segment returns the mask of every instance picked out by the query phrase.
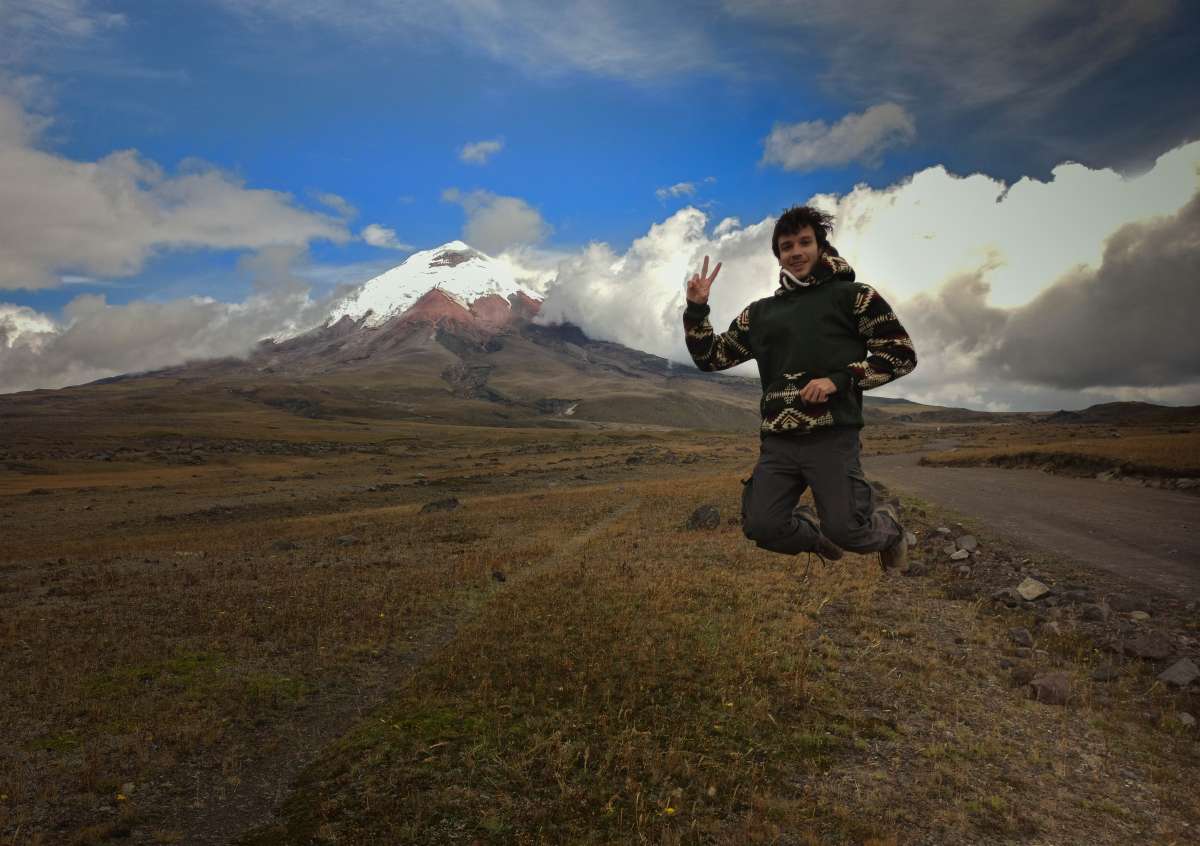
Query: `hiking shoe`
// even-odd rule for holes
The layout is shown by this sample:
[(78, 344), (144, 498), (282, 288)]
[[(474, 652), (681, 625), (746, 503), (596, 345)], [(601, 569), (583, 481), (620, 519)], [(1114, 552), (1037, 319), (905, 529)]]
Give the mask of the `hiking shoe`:
[(879, 552), (879, 558), (882, 569), (886, 572), (898, 572), (906, 569), (908, 558), (908, 547), (907, 534), (897, 515), (897, 509), (889, 502), (878, 507), (875, 511), (885, 513), (895, 524), (899, 530), (899, 537), (895, 544), (888, 548)]
[(806, 505), (797, 505), (793, 510), (793, 515), (796, 519), (806, 521), (818, 532), (818, 546), (813, 551), (825, 559), (833, 561), (840, 560), (843, 556), (843, 551), (822, 533), (819, 520), (811, 507)]

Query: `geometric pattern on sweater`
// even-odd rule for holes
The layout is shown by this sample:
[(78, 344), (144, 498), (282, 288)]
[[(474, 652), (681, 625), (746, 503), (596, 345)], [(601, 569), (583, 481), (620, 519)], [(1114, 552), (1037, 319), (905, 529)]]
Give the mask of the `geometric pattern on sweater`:
[(847, 366), (858, 386), (864, 391), (879, 387), (912, 371), (916, 364), (915, 348), (911, 339), (886, 301), (872, 287), (858, 282), (859, 289), (855, 296), (854, 315), (857, 320), (857, 332), (864, 338), (867, 349), (867, 356), (864, 360), (852, 363)]
[(685, 342), (698, 367), (706, 371), (711, 371), (727, 369), (747, 361), (754, 357), (749, 345), (749, 306), (732, 321), (728, 331), (718, 336), (714, 334), (710, 321), (706, 318), (698, 322), (685, 320)]

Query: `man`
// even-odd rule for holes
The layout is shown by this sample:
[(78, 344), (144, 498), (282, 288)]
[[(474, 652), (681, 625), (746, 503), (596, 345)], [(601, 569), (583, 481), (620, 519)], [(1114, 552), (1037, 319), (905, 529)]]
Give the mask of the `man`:
[[(780, 264), (778, 291), (752, 303), (734, 319), (725, 333), (715, 334), (709, 322), (708, 295), (721, 267), (719, 262), (709, 276), (707, 255), (701, 271), (688, 280), (684, 325), (687, 346), (698, 368), (707, 371), (721, 370), (756, 358), (762, 382), (760, 456), (750, 479), (744, 483), (742, 505), (744, 534), (762, 548), (785, 554), (813, 551), (836, 561), (844, 550), (878, 553), (885, 572), (903, 568), (908, 546), (894, 506), (878, 505), (861, 469), (859, 432), (863, 425), (862, 391), (881, 386), (912, 371), (917, 361), (913, 344), (890, 307), (874, 289), (855, 280), (855, 273), (828, 240), (834, 218), (818, 209), (802, 206), (789, 209), (777, 220), (772, 237), (773, 251)], [(796, 503), (807, 487), (812, 489), (817, 512)]]

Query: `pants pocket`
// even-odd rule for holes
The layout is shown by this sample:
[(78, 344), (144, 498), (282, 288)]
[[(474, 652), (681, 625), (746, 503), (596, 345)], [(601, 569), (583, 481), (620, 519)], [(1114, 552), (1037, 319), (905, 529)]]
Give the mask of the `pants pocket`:
[(860, 526), (870, 523), (874, 509), (874, 491), (861, 470), (851, 469), (849, 475), (850, 513), (853, 517), (853, 523)]

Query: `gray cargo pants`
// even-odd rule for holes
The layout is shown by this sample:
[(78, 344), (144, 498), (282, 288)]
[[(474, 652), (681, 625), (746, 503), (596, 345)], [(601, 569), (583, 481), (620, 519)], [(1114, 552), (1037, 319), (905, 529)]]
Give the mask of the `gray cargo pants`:
[(861, 470), (859, 430), (855, 428), (831, 428), (800, 435), (762, 435), (760, 456), (750, 479), (744, 482), (742, 501), (743, 533), (761, 548), (785, 554), (816, 550), (818, 534), (809, 521), (794, 517), (792, 512), (804, 490), (811, 487), (823, 534), (842, 549), (862, 553), (884, 550), (897, 542), (901, 530), (887, 514), (876, 511), (874, 492)]

